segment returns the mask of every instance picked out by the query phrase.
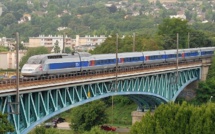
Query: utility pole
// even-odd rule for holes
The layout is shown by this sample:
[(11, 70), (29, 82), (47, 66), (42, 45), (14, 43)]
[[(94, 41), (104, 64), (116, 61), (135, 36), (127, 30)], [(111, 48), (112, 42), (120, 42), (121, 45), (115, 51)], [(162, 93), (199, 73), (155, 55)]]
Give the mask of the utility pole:
[(20, 33), (16, 32), (16, 101), (17, 105), (16, 114), (19, 114), (20, 110), (19, 112), (19, 34)]
[(176, 84), (178, 81), (178, 50), (179, 38), (179, 34), (177, 32), (177, 48), (176, 61)]
[(190, 40), (189, 42), (190, 38), (190, 35), (188, 31), (188, 48), (190, 48), (189, 44)]
[(63, 34), (63, 44), (62, 53), (65, 53), (65, 31)]
[[(116, 35), (116, 73), (115, 71), (116, 76), (115, 83), (115, 87), (114, 91), (111, 92), (115, 92), (117, 90), (118, 80), (118, 32)], [(113, 113), (114, 107), (114, 100), (113, 102), (114, 98), (112, 95), (112, 124), (113, 126), (114, 118), (114, 111)]]
[(133, 33), (133, 52), (135, 52), (135, 33)]
[[(15, 114), (19, 114), (20, 113), (19, 106), (19, 34), (20, 33), (16, 32), (16, 100), (15, 104), (16, 108)], [(13, 111), (12, 112), (13, 114)]]
[(115, 90), (117, 90), (118, 78), (118, 32), (116, 35), (116, 79)]

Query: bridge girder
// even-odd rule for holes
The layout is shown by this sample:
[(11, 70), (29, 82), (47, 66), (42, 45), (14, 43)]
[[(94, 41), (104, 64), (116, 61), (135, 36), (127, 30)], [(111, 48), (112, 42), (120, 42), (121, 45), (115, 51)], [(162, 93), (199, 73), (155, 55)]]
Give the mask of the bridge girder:
[[(124, 95), (128, 96), (134, 100), (140, 107), (149, 106), (156, 106), (160, 104), (175, 100), (181, 91), (190, 83), (196, 80), (200, 79), (201, 72), (201, 68), (193, 68), (191, 69), (185, 69), (180, 71), (177, 80), (175, 77), (176, 72), (172, 71), (160, 73), (155, 73), (146, 75), (127, 77), (124, 78), (122, 77), (118, 79), (117, 86), (114, 80), (106, 81), (102, 81), (82, 84), (80, 85), (69, 85), (64, 87), (56, 88), (49, 89), (41, 91), (40, 90), (32, 92), (30, 91), (27, 93), (20, 93), (20, 115), (10, 114), (8, 118), (14, 125), (17, 134), (23, 134), (27, 133), (36, 126), (52, 117), (57, 115), (74, 107), (96, 100), (110, 96), (120, 95)], [(11, 113), (13, 109), (8, 103), (15, 101), (15, 95), (10, 95), (8, 96), (6, 95), (0, 98), (0, 111), (4, 113)], [(114, 88), (117, 87), (117, 89)]]

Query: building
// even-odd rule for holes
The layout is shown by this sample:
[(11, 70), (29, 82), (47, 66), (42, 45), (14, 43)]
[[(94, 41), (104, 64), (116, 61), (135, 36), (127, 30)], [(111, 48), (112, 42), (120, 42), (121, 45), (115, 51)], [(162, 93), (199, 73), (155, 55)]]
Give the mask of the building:
[(9, 38), (3, 37), (1, 38), (0, 39), (0, 46), (2, 46), (10, 48), (10, 50), (13, 50), (14, 49), (15, 39), (13, 38)]
[[(27, 46), (25, 47), (38, 47), (43, 46), (49, 48), (51, 48), (51, 52), (54, 52), (54, 47), (56, 43), (58, 43), (58, 47), (59, 45), (61, 52), (63, 49), (63, 45), (64, 41), (62, 40), (64, 40), (63, 35), (53, 36), (51, 35), (47, 36), (41, 35), (38, 37), (29, 37), (29, 43), (25, 45)], [(71, 47), (75, 45), (75, 41), (72, 38), (65, 36), (65, 47), (73, 48)]]
[(184, 20), (186, 20), (186, 16), (183, 14), (181, 15), (170, 15), (170, 18), (178, 18)]
[[(0, 66), (0, 69), (16, 69), (16, 53), (15, 51), (13, 52), (0, 52), (0, 64), (1, 62)], [(21, 59), (24, 55), (26, 51), (19, 51), (19, 63)]]
[[(83, 48), (84, 46), (84, 51), (87, 51), (95, 48), (96, 45), (100, 45), (101, 43), (105, 41), (106, 37), (104, 36), (89, 36), (87, 35), (83, 37), (81, 37), (78, 35), (77, 34), (75, 39), (73, 39), (67, 36), (65, 36), (65, 47), (68, 47), (72, 49)], [(51, 52), (54, 52), (54, 47), (57, 41), (58, 43), (58, 47), (59, 45), (61, 52), (63, 48), (63, 37), (62, 35), (54, 36), (51, 35), (47, 36), (41, 35), (38, 37), (29, 37), (29, 43), (25, 45), (27, 46), (25, 47), (35, 47), (44, 46), (50, 48), (51, 48)]]
[(106, 37), (104, 35), (98, 36), (92, 36), (88, 35), (90, 36), (87, 35), (83, 37), (81, 37), (78, 35), (76, 35), (76, 45), (75, 46), (89, 45), (96, 46), (94, 45), (99, 45), (105, 41)]

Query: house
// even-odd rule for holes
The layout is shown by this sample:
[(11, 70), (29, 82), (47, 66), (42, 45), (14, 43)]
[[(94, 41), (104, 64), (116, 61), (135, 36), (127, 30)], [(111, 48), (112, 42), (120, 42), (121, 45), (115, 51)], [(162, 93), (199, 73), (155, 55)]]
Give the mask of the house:
[[(5, 64), (0, 64), (0, 69), (16, 69), (16, 53), (15, 51), (13, 52), (0, 52), (0, 63), (4, 63)], [(19, 51), (19, 62), (20, 62), (22, 57), (23, 57), (26, 52), (27, 51)]]
[(10, 50), (13, 50), (14, 49), (15, 39), (13, 38), (9, 38), (4, 37), (0, 38), (0, 45), (2, 45), (2, 46), (10, 48)]
[(23, 17), (19, 19), (21, 20), (18, 21), (19, 24), (29, 21), (31, 21), (31, 15), (29, 14), (23, 14)]

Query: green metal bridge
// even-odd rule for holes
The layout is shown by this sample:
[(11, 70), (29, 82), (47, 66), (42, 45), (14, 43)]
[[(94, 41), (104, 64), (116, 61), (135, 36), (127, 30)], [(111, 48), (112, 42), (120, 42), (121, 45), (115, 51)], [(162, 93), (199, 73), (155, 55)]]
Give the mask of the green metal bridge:
[(202, 69), (201, 64), (197, 66), (187, 67), (183, 68), (179, 68), (178, 72), (178, 76), (176, 79), (176, 69), (174, 68), (167, 70), (163, 70), (161, 71), (157, 70), (149, 72), (142, 73), (138, 73), (119, 75), (117, 82), (115, 76), (104, 77), (100, 78), (91, 79), (87, 79), (80, 81), (76, 82), (54, 83), (56, 84), (34, 86), (32, 87), (21, 88), (19, 92), (20, 96), (20, 103), (19, 101), (20, 110), (19, 114), (11, 114), (14, 110), (10, 102), (15, 102), (16, 98), (16, 94), (15, 89), (5, 91), (0, 94), (0, 111), (3, 113), (9, 113), (8, 119), (14, 126), (15, 130), (14, 134), (26, 134), (36, 126), (53, 117), (74, 107), (96, 100), (110, 96), (122, 95), (127, 96), (137, 103), (138, 109), (143, 111), (147, 109), (155, 107), (162, 103), (166, 103), (170, 101), (174, 101), (182, 90), (189, 84), (197, 80), (201, 80), (201, 73)]

